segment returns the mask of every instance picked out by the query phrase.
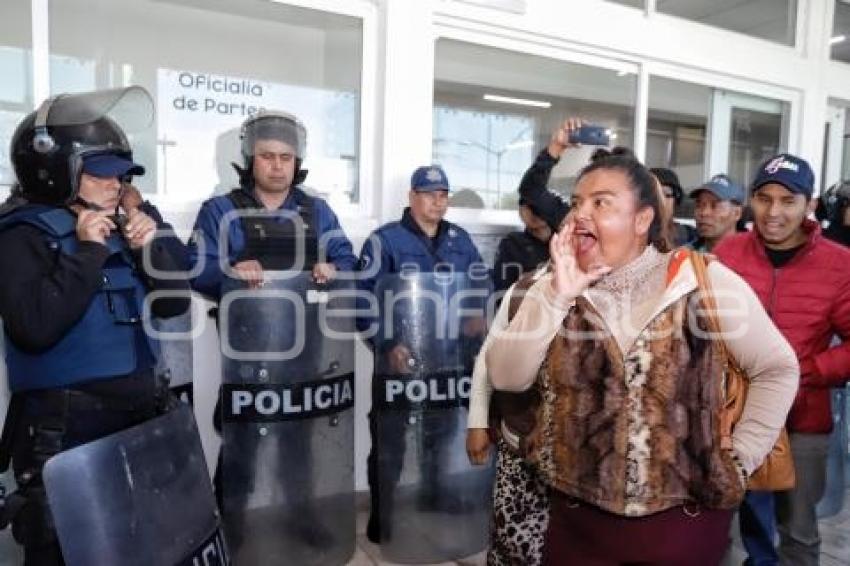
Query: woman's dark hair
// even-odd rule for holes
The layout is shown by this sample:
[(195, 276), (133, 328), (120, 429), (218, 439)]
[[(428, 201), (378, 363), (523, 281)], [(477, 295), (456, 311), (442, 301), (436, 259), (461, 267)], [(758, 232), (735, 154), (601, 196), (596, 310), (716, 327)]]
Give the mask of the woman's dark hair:
[(576, 182), (580, 181), (585, 175), (597, 170), (618, 170), (625, 174), (630, 182), (630, 186), (638, 202), (638, 208), (649, 207), (653, 210), (654, 216), (648, 232), (648, 242), (664, 253), (670, 250), (670, 245), (668, 240), (660, 202), (660, 196), (655, 177), (635, 156), (630, 149), (618, 146), (611, 149), (601, 148), (595, 150), (591, 156), (590, 163), (581, 170), (577, 178)]

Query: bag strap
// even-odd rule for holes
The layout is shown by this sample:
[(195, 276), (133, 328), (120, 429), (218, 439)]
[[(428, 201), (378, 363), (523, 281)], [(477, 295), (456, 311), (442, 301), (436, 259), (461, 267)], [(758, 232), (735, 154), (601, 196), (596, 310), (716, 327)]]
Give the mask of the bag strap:
[(715, 341), (720, 348), (724, 363), (724, 379), (721, 384), (722, 405), (719, 417), (720, 433), (720, 446), (725, 449), (732, 449), (732, 433), (736, 422), (740, 415), (739, 411), (742, 407), (742, 399), (746, 397), (747, 376), (730, 353), (722, 336), (717, 311), (717, 305), (707, 273), (707, 264), (709, 260), (704, 254), (691, 250), (690, 255), (691, 263), (697, 280), (698, 288), (701, 292), (701, 301), (705, 308), (706, 322), (709, 330), (713, 335)]
[[(694, 250), (690, 250), (689, 254), (694, 273), (697, 281), (697, 287), (700, 292), (700, 298), (705, 308), (706, 322), (708, 326), (708, 330), (715, 336), (720, 336), (720, 325), (717, 316), (717, 306), (712, 287), (707, 274), (707, 265), (708, 261), (703, 254)], [(725, 342), (721, 339), (716, 340), (724, 356), (728, 358)]]
[(722, 333), (717, 313), (717, 305), (710, 281), (707, 274), (707, 266), (710, 261), (710, 257), (694, 250), (689, 250), (689, 254), (691, 262), (697, 281), (698, 288), (701, 292), (701, 299), (705, 308), (705, 313), (707, 320), (708, 329), (714, 336), (724, 358), (733, 369), (743, 375), (745, 374), (735, 359), (728, 350), (725, 342), (722, 338)]

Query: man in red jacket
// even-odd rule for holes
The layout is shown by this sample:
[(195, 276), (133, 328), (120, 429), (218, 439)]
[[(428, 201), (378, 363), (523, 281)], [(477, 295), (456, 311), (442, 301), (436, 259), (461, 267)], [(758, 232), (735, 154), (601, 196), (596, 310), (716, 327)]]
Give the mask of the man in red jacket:
[[(787, 421), (797, 478), (796, 488), (786, 492), (749, 492), (740, 510), (742, 538), (750, 556), (745, 564), (755, 565), (783, 563), (801, 566), (818, 564), (820, 540), (815, 508), (824, 493), (829, 436), (833, 425), (830, 400), (830, 388), (843, 386), (850, 372), (850, 251), (822, 237), (819, 225), (806, 217), (814, 208), (813, 194), (814, 174), (806, 161), (790, 154), (780, 154), (761, 165), (752, 187), (753, 232), (730, 235), (713, 249), (719, 259), (748, 282), (757, 294), (776, 325), (794, 348), (800, 364), (800, 388)], [(773, 545), (774, 504), (780, 539), (778, 554)], [(829, 347), (834, 335), (842, 338), (843, 344)]]

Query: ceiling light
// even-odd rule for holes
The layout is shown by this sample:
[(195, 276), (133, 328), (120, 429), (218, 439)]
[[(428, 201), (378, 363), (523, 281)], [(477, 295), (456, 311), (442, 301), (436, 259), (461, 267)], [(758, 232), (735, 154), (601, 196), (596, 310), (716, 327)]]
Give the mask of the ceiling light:
[(829, 43), (831, 44), (829, 45), (833, 45), (844, 42), (846, 39), (846, 35), (839, 35), (831, 38)]
[(543, 108), (551, 108), (551, 103), (547, 101), (542, 101), (509, 97), (505, 96), (489, 94), (484, 94), (482, 99), (489, 101), (528, 106)]

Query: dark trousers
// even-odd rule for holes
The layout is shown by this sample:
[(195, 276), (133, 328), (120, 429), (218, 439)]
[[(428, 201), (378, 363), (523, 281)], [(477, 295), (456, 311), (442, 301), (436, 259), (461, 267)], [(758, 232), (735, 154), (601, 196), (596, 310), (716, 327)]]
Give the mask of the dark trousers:
[[(392, 495), (401, 475), (406, 447), (406, 421), (409, 413), (400, 411), (391, 418), (386, 416), (384, 418), (392, 421), (393, 426), (381, 426), (382, 435), (379, 441), (378, 423), (379, 413), (373, 407), (368, 416), (371, 445), (367, 460), (367, 477), (370, 494), (370, 515), (369, 520), (373, 538), (388, 538), (391, 523)], [(383, 451), (381, 455), (383, 462), (379, 462), (379, 450)]]
[(729, 528), (733, 514), (732, 510), (708, 510), (697, 507), (679, 506), (644, 517), (628, 517), (612, 514), (590, 505), (578, 502), (552, 490), (550, 494), (550, 518), (544, 549), (544, 564), (550, 566), (580, 565), (585, 566), (618, 566), (622, 565), (647, 566), (717, 566), (722, 560), (730, 543)]
[(776, 531), (775, 522), (775, 507), (774, 492), (768, 491), (747, 491), (745, 498), (739, 509), (739, 521), (741, 538), (748, 555), (744, 563), (745, 566), (775, 566), (780, 563), (775, 544)]

